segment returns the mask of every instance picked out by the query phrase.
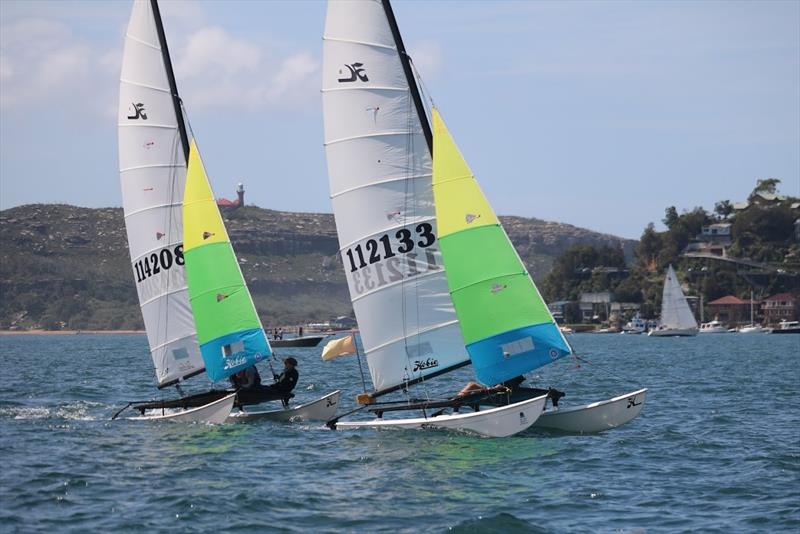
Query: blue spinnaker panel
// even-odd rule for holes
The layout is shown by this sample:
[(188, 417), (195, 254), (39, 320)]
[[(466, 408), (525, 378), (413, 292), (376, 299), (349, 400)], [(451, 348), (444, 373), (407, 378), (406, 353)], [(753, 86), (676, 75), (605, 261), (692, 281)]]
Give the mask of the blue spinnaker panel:
[(506, 381), (553, 362), (571, 353), (570, 349), (557, 327), (552, 322), (520, 328), (499, 334), (467, 345), (467, 349), (473, 364), (478, 381), (484, 384), (493, 385)]
[(206, 372), (212, 381), (222, 380), (237, 372), (253, 365), (271, 356), (272, 352), (261, 327), (247, 330), (226, 335), (212, 340), (200, 346), (201, 352), (206, 365)]

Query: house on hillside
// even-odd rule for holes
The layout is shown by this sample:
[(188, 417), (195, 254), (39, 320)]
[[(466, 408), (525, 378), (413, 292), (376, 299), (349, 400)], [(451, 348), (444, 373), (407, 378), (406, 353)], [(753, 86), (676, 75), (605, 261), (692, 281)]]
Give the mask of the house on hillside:
[(733, 203), (732, 206), (735, 212), (740, 212), (746, 210), (751, 206), (756, 205), (763, 207), (771, 207), (776, 206), (787, 200), (788, 197), (781, 195), (761, 191), (752, 195), (747, 201), (737, 202)]
[(797, 320), (798, 316), (798, 305), (800, 301), (796, 296), (789, 293), (782, 293), (765, 298), (763, 309), (767, 324), (778, 324), (781, 320), (792, 321)]
[(582, 322), (590, 322), (602, 319), (608, 319), (610, 312), (610, 304), (613, 299), (613, 293), (608, 290), (603, 292), (587, 292), (581, 293), (579, 304)]
[(726, 248), (732, 244), (731, 223), (716, 223), (702, 226), (701, 233), (696, 236), (694, 242), (688, 244), (682, 254), (693, 253), (698, 253), (711, 254), (724, 257), (726, 254)]
[[(732, 295), (729, 295), (710, 302), (706, 305), (712, 317), (716, 317), (722, 322), (731, 325), (746, 323), (750, 323), (750, 318), (751, 300), (744, 300)], [(761, 315), (760, 312), (760, 301), (752, 301), (754, 313), (754, 322), (759, 324)]]

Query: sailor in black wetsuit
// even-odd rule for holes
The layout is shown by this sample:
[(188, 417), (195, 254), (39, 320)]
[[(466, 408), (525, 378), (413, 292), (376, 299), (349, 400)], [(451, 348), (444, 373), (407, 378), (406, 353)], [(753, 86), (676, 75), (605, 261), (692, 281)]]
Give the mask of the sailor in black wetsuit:
[(286, 394), (290, 393), (295, 387), (299, 379), (299, 374), (296, 368), (297, 364), (297, 360), (292, 357), (284, 358), (284, 371), (279, 375), (275, 374), (274, 376), (276, 383), (267, 387), (274, 391)]

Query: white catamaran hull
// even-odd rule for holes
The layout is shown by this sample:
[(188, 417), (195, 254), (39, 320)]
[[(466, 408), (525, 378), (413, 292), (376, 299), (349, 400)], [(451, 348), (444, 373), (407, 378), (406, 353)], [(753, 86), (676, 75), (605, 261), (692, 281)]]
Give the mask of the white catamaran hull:
[(164, 420), (176, 422), (191, 422), (220, 424), (226, 421), (231, 412), (235, 401), (236, 393), (233, 393), (220, 399), (200, 407), (168, 413), (161, 415), (148, 415), (137, 417), (133, 417), (128, 419), (142, 421), (157, 421)]
[(542, 412), (547, 397), (544, 395), (513, 404), (472, 413), (434, 416), (435, 417), (387, 420), (380, 419), (369, 421), (337, 422), (336, 428), (346, 429), (361, 428), (441, 428), (473, 433), (489, 437), (507, 437), (525, 430), (534, 424)]
[(296, 407), (277, 410), (263, 411), (243, 411), (231, 413), (227, 418), (227, 422), (248, 422), (258, 420), (283, 421), (304, 420), (327, 421), (334, 417), (339, 403), (340, 391), (337, 390), (316, 400)]
[(692, 328), (686, 328), (682, 329), (674, 328), (670, 328), (651, 330), (648, 334), (648, 336), (659, 337), (687, 337), (696, 336), (698, 333), (698, 328), (694, 327)]
[(645, 388), (607, 400), (576, 407), (546, 410), (535, 423), (534, 427), (559, 430), (567, 432), (586, 433), (594, 433), (618, 427), (632, 420), (640, 413), (644, 406), (647, 389)]

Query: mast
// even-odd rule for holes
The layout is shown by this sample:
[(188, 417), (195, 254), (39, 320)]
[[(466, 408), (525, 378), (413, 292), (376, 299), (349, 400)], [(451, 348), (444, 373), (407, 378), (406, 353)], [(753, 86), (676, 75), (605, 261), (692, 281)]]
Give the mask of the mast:
[(184, 161), (188, 164), (189, 152), (189, 145), (188, 138), (181, 106), (181, 100), (179, 96), (176, 83), (173, 69), (157, 0), (150, 0), (164, 63), (177, 120), (178, 128), (183, 147)]
[(381, 0), (398, 51), (405, 76), (407, 80), (415, 106), (431, 156), (433, 155), (433, 139), (431, 127), (426, 114), (424, 105), (414, 76), (411, 67), (409, 57), (406, 52), (398, 26), (389, 0)]

